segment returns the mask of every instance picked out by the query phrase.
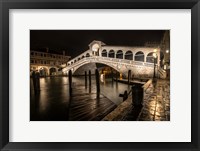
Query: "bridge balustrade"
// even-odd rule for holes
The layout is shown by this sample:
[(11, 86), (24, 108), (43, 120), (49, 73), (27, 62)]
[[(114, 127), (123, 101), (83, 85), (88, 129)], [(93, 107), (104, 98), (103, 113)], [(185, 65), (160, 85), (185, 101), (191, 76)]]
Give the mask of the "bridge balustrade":
[(120, 63), (124, 63), (132, 65), (137, 65), (142, 66), (153, 67), (154, 65), (154, 63), (145, 62), (137, 61), (123, 59), (113, 58), (106, 57), (96, 56), (89, 56), (91, 57), (86, 57), (79, 60), (75, 60), (77, 61), (72, 64), (68, 66), (68, 68), (72, 68), (72, 67), (77, 65), (78, 64), (82, 63), (80, 62), (84, 63), (85, 61), (89, 62), (88, 61), (92, 62), (95, 61), (95, 62), (97, 61), (101, 62), (101, 61), (105, 62), (105, 61), (109, 63), (114, 62)]
[[(154, 65), (154, 63), (144, 62), (144, 66), (153, 67)], [(157, 65), (156, 64), (156, 66), (157, 66)]]

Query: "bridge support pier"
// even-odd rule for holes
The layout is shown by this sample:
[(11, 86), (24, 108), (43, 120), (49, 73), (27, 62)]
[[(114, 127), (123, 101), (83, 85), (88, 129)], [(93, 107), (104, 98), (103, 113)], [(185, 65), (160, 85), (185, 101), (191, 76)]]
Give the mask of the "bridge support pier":
[(99, 98), (100, 94), (100, 84), (99, 77), (99, 73), (98, 69), (95, 70), (96, 82), (96, 88), (97, 94), (97, 98)]

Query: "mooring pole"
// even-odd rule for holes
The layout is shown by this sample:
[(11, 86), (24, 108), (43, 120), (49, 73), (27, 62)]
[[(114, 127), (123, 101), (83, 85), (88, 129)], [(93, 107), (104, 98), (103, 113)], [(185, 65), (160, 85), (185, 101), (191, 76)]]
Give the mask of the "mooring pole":
[(131, 70), (128, 70), (128, 85), (130, 85), (130, 80), (131, 74)]
[(114, 80), (113, 74), (113, 70), (111, 70), (112, 81), (112, 85)]
[(33, 83), (35, 96), (37, 93), (37, 88), (36, 75), (35, 71), (33, 71), (32, 76)]
[(118, 72), (116, 70), (116, 83), (118, 83)]
[(89, 69), (89, 86), (91, 89), (91, 71)]
[(72, 95), (72, 71), (70, 69), (68, 74), (69, 78), (68, 76), (69, 84), (69, 94), (71, 98)]
[(87, 71), (85, 71), (85, 88), (87, 88)]
[(97, 98), (99, 98), (100, 92), (100, 84), (99, 77), (99, 73), (98, 69), (95, 70), (96, 82), (96, 88), (97, 94)]

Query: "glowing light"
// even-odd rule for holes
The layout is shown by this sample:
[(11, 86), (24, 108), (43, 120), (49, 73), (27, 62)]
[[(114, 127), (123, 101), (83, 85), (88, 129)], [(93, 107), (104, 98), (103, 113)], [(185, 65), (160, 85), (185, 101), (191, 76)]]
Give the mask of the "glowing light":
[(154, 49), (154, 53), (158, 52), (157, 51), (157, 49)]
[(153, 53), (153, 57), (156, 58), (157, 58), (157, 54), (155, 53)]
[(122, 80), (122, 73), (120, 73), (120, 80)]
[(100, 78), (101, 82), (104, 82), (105, 79), (104, 74), (101, 74)]
[(166, 50), (166, 53), (169, 53), (169, 50)]

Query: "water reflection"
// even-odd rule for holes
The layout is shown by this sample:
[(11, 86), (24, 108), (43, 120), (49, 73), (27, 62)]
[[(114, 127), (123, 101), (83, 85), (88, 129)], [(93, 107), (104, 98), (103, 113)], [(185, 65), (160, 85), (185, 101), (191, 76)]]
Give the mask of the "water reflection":
[[(32, 78), (30, 82), (31, 86), (30, 97), (31, 116), (31, 120), (53, 120), (57, 121), (64, 120), (68, 120), (69, 116), (69, 109), (72, 101), (69, 96), (69, 88), (68, 77), (48, 77), (44, 78), (40, 78), (40, 84), (41, 90), (39, 94), (37, 95), (34, 94), (33, 87)], [(76, 92), (72, 91), (72, 95), (74, 93), (79, 94), (81, 95), (77, 97), (83, 97), (82, 94), (90, 92), (90, 99), (96, 100), (90, 104), (90, 109), (93, 110), (103, 105), (101, 100), (102, 96), (107, 98), (117, 105), (121, 103), (122, 99), (119, 95), (120, 93), (124, 93), (125, 90), (129, 90), (130, 89), (127, 84), (112, 82), (112, 79), (109, 79), (103, 78), (103, 82), (100, 82), (100, 88), (101, 92), (100, 99), (96, 99), (96, 83), (95, 78), (96, 77), (92, 76), (91, 81), (91, 88), (89, 85), (89, 79), (87, 82), (88, 85), (86, 89), (85, 86), (85, 77), (83, 76), (81, 77), (73, 77), (72, 79), (73, 83), (73, 87)]]

